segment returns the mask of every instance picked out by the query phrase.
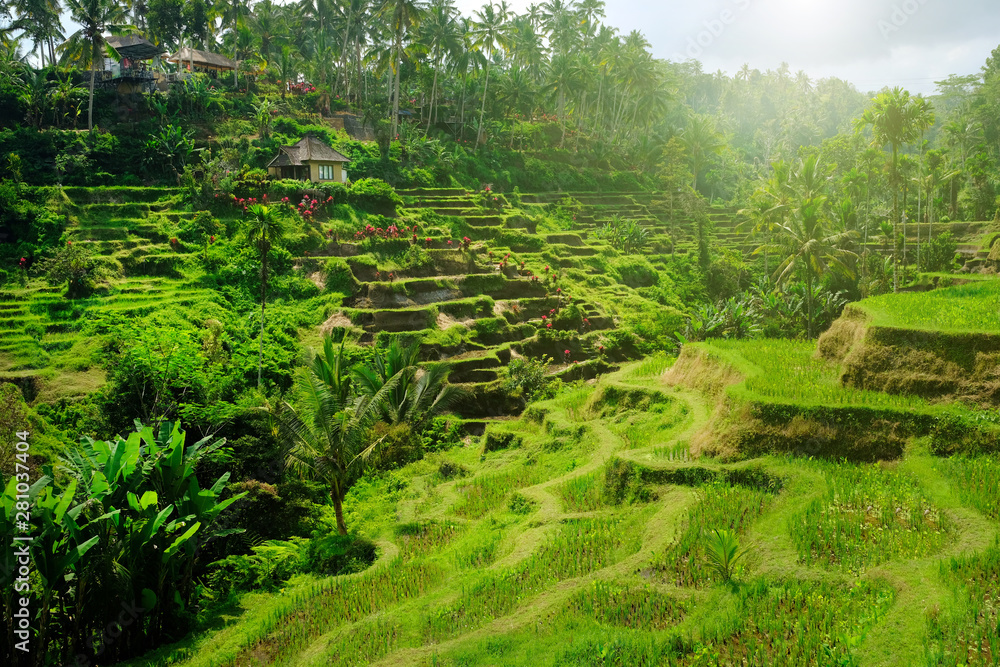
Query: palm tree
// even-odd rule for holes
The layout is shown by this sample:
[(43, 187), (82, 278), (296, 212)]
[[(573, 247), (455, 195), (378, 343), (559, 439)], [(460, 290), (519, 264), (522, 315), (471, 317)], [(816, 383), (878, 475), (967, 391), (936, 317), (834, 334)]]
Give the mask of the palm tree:
[(485, 57), (485, 78), (482, 95), (482, 103), (476, 142), (477, 146), (482, 141), (483, 133), (483, 127), (489, 80), (489, 65), (496, 47), (505, 48), (506, 38), (503, 32), (503, 28), (506, 17), (492, 2), (475, 12), (476, 20), (473, 24), (474, 29), (472, 47), (484, 53)]
[[(900, 221), (899, 198), (899, 148), (917, 138), (920, 126), (918, 119), (918, 105), (915, 99), (911, 98), (908, 91), (898, 87), (889, 91), (883, 92), (873, 99), (872, 103), (855, 122), (855, 128), (859, 131), (871, 125), (873, 133), (873, 145), (883, 147), (888, 144), (891, 149), (891, 157), (890, 170), (893, 194), (893, 225), (895, 230)], [(898, 292), (898, 255), (894, 245), (893, 290)]]
[(14, 0), (8, 4), (8, 12), (12, 11), (16, 18), (9, 29), (22, 31), (24, 35), (30, 37), (38, 54), (40, 69), (45, 67), (46, 56), (45, 47), (49, 46), (48, 60), (50, 65), (55, 63), (55, 56), (52, 42), (53, 38), (61, 38), (63, 34), (60, 21), (61, 9), (57, 0)]
[(573, 57), (562, 54), (555, 54), (550, 62), (547, 74), (548, 82), (543, 91), (548, 92), (551, 97), (555, 97), (557, 101), (558, 115), (562, 131), (560, 143), (560, 148), (564, 146), (566, 129), (566, 98), (575, 88), (578, 84), (579, 80)]
[(436, 121), (435, 104), (437, 97), (439, 74), (443, 66), (444, 57), (448, 54), (456, 52), (459, 47), (458, 25), (454, 18), (457, 12), (451, 0), (435, 0), (430, 9), (426, 19), (422, 25), (420, 38), (424, 46), (431, 55), (431, 64), (434, 70), (429, 109), (425, 134), (429, 131), (432, 123)]
[(393, 39), (394, 84), (393, 89), (393, 112), (391, 130), (391, 136), (395, 137), (398, 129), (401, 65), (404, 35), (419, 25), (426, 11), (421, 0), (389, 0), (382, 9), (389, 21), (389, 26)]
[(257, 386), (261, 388), (266, 293), (268, 278), (268, 261), (269, 251), (281, 238), (283, 234), (283, 229), (275, 214), (274, 208), (266, 205), (254, 204), (248, 207), (249, 223), (246, 229), (247, 240), (259, 253), (261, 264), (261, 318), (259, 342), (259, 356)]
[(844, 260), (850, 258), (857, 258), (855, 254), (843, 248), (844, 243), (856, 235), (853, 231), (828, 231), (827, 197), (824, 192), (824, 180), (818, 156), (813, 155), (801, 162), (798, 169), (791, 177), (791, 197), (784, 220), (775, 227), (780, 236), (770, 248), (786, 255), (773, 274), (778, 284), (787, 283), (800, 268), (805, 273), (807, 309), (807, 334), (811, 339), (813, 335), (814, 311), (814, 285), (829, 269), (849, 276), (854, 274)]
[(91, 74), (90, 78), (88, 112), (88, 130), (93, 130), (93, 102), (97, 63), (102, 62), (107, 44), (103, 33), (121, 34), (134, 28), (127, 23), (127, 17), (124, 7), (114, 0), (66, 0), (73, 20), (81, 27), (62, 45), (65, 57), (84, 63), (89, 64)]
[(348, 534), (343, 512), (343, 501), (349, 488), (359, 476), (381, 441), (372, 439), (372, 428), (377, 422), (389, 395), (395, 390), (401, 379), (399, 375), (392, 377), (373, 395), (362, 394), (352, 400), (344, 360), (344, 343), (347, 338), (342, 336), (337, 349), (329, 336), (324, 339), (323, 355), (314, 355), (307, 366), (298, 368), (295, 373), (294, 403), (282, 402), (276, 411), (281, 431), (292, 444), (286, 465), (301, 472), (309, 472), (326, 482), (334, 508), (338, 531), (342, 535)]
[(725, 146), (722, 135), (717, 131), (711, 117), (693, 114), (690, 119), (688, 125), (680, 135), (680, 139), (687, 151), (691, 161), (693, 176), (692, 188), (697, 189), (698, 177), (701, 169), (705, 164), (711, 154), (720, 154)]
[(375, 397), (392, 378), (399, 378), (398, 382), (386, 398), (382, 408), (382, 417), (385, 422), (392, 424), (406, 423), (417, 429), (429, 418), (449, 409), (466, 394), (460, 387), (446, 383), (449, 370), (445, 365), (435, 364), (419, 369), (417, 365), (419, 356), (419, 342), (405, 348), (395, 339), (387, 348), (376, 356), (369, 365), (356, 367), (352, 372), (360, 394)]

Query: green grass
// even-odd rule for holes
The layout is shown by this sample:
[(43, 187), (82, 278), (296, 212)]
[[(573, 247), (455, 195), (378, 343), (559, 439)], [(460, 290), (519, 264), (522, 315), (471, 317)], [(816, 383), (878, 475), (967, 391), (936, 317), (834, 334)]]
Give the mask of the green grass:
[(941, 513), (928, 499), (912, 476), (877, 465), (817, 464), (825, 474), (828, 486), (826, 494), (812, 502), (792, 520), (790, 530), (801, 560), (808, 565), (817, 563), (858, 573), (890, 560), (901, 560), (929, 554), (942, 549), (952, 531), (947, 516)]
[(840, 384), (839, 366), (815, 357), (815, 343), (808, 341), (795, 341), (776, 339), (741, 341), (718, 340), (701, 344), (709, 353), (734, 366), (746, 376), (746, 381), (734, 390), (748, 399), (772, 403), (787, 403), (816, 406), (860, 406), (907, 411), (927, 412), (931, 405), (925, 400), (911, 396), (856, 389)]
[(968, 284), (922, 293), (908, 293), (888, 294), (863, 300), (856, 306), (871, 316), (873, 325), (878, 326), (948, 332), (984, 333), (995, 334), (1000, 333), (1000, 280), (975, 281)]
[(673, 665), (744, 665), (761, 666), (824, 665), (854, 665), (852, 650), (891, 605), (894, 595), (891, 587), (882, 582), (859, 582), (851, 586), (828, 583), (790, 582), (771, 585), (763, 580), (740, 589), (731, 615), (714, 631), (710, 631), (681, 658), (667, 663)]
[(927, 665), (947, 667), (965, 667), (993, 665), (1000, 663), (1000, 603), (997, 596), (1000, 589), (1000, 545), (995, 545), (984, 553), (959, 557), (941, 564), (941, 577), (950, 583), (956, 591), (955, 605), (948, 609), (931, 608), (926, 618), (925, 660)]
[(678, 586), (702, 587), (716, 580), (717, 576), (707, 565), (704, 550), (704, 539), (711, 530), (720, 529), (743, 533), (760, 517), (773, 500), (773, 495), (765, 491), (722, 484), (709, 484), (699, 490), (700, 501), (689, 512), (685, 529), (674, 544), (656, 560), (654, 566), (661, 579)]
[(957, 457), (944, 461), (943, 472), (952, 480), (959, 495), (964, 503), (995, 519), (1000, 519), (1000, 462), (996, 458), (983, 456), (974, 458)]
[(604, 480), (604, 470), (600, 470), (572, 478), (557, 487), (556, 492), (562, 503), (563, 510), (567, 512), (585, 512), (598, 510), (605, 506), (605, 499), (603, 490)]

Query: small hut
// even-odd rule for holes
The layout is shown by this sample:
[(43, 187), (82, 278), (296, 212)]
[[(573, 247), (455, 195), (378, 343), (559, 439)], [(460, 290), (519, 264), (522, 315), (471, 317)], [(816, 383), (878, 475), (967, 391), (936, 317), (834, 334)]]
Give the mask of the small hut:
[(294, 145), (280, 147), (278, 155), (267, 165), (269, 175), (277, 178), (303, 180), (318, 182), (326, 181), (347, 182), (347, 173), (343, 166), (351, 160), (325, 144), (313, 135), (308, 135)]
[(206, 73), (212, 78), (218, 78), (219, 74), (237, 69), (237, 62), (219, 54), (183, 47), (167, 58), (168, 62), (179, 64), (190, 72), (193, 64), (193, 71)]

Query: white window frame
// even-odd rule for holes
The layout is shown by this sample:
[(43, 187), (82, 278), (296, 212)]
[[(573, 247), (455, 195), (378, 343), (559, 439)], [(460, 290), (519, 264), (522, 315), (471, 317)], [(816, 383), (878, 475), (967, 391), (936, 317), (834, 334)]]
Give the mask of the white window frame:
[(319, 180), (333, 180), (335, 174), (334, 165), (318, 165), (319, 173)]

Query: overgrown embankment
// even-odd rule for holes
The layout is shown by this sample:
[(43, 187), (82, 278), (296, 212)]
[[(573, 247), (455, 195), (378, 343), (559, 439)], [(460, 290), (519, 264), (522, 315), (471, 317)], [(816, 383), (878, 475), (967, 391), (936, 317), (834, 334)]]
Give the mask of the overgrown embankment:
[(860, 389), (875, 389), (890, 393), (920, 396), (928, 399), (969, 400), (985, 407), (996, 407), (1000, 401), (1000, 282), (984, 281), (918, 296), (909, 294), (887, 295), (848, 306), (840, 319), (820, 338), (818, 352), (821, 357), (843, 365), (842, 384)]
[[(708, 426), (694, 438), (693, 447), (707, 454), (738, 458), (786, 452), (798, 455), (857, 461), (874, 461), (900, 458), (909, 438), (929, 435), (933, 450), (939, 454), (1000, 450), (1000, 436), (996, 412), (971, 408), (962, 403), (933, 403), (917, 395), (889, 393), (842, 383), (842, 365), (816, 354), (811, 342), (766, 341), (719, 341), (686, 345), (677, 361), (665, 376), (673, 384), (694, 388), (714, 398), (714, 414)], [(842, 333), (856, 320), (847, 319)], [(825, 340), (830, 351), (833, 337)]]

